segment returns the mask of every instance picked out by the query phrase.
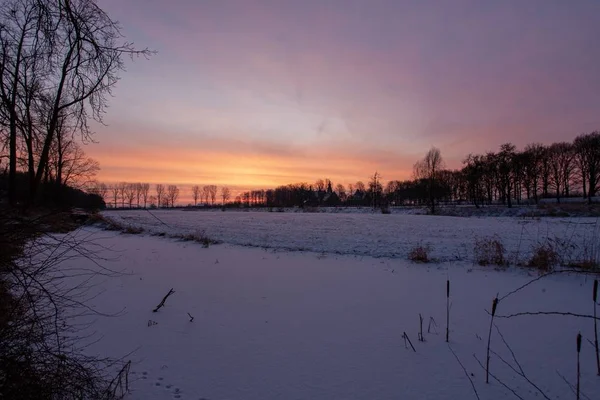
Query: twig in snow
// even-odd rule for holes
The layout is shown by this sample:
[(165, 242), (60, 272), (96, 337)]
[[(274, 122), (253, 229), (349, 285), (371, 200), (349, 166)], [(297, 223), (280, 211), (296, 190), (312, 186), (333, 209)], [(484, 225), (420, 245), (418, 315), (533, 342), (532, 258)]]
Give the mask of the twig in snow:
[[(490, 373), (489, 374), (490, 376), (503, 386), (510, 391), (518, 398), (522, 400), (524, 400), (524, 398), (519, 395), (515, 390), (511, 388), (503, 382), (498, 379), (494, 374)], [(476, 356), (474, 353), (473, 356), (476, 360), (482, 369), (485, 371), (486, 369), (480, 361)]]
[(528, 286), (548, 276), (556, 274), (565, 273), (577, 273), (581, 274), (582, 272), (578, 270), (574, 269), (564, 269), (566, 270), (553, 271), (546, 273), (535, 278), (529, 281), (521, 286), (499, 298), (499, 302), (514, 294), (522, 290)]
[(151, 212), (150, 211), (150, 210), (146, 208), (145, 210), (156, 219), (161, 223), (166, 226), (169, 227), (171, 227), (163, 221), (154, 214)]
[(539, 311), (535, 312), (522, 312), (506, 315), (496, 315), (497, 318), (511, 318), (520, 316), (533, 315), (551, 315), (570, 316), (582, 318), (586, 318), (598, 320), (600, 319), (600, 317), (595, 317), (592, 315), (581, 314), (569, 312), (544, 311), (543, 311)]
[(499, 328), (495, 324), (495, 327), (502, 341), (511, 354), (514, 361), (518, 368), (518, 371), (508, 362), (504, 360), (501, 356), (492, 350), (492, 353), (497, 357), (516, 373), (524, 379), (542, 395), (545, 399), (550, 400), (550, 398), (535, 384), (527, 377), (521, 365), (518, 361), (514, 352), (505, 339)]
[(405, 341), (405, 347), (407, 348), (406, 344), (408, 340), (408, 342), (415, 353), (416, 351), (416, 350), (413, 345), (408, 336), (405, 331), (403, 334), (403, 337)]
[(473, 381), (471, 377), (465, 367), (449, 344), (448, 343), (448, 347), (456, 359), (459, 364), (462, 368), (465, 374), (469, 380), (470, 382), (476, 397), (479, 400), (480, 398), (477, 391)]
[(437, 324), (434, 318), (430, 316), (428, 328), (428, 333), (431, 333), (431, 329), (433, 325), (434, 331), (434, 333), (437, 334)]
[[(576, 391), (574, 386), (561, 374), (559, 373), (561, 372), (556, 371), (557, 373), (569, 387), (573, 393), (574, 394), (576, 394)], [(580, 395), (584, 398), (588, 400), (592, 400), (589, 397), (582, 392), (580, 392)]]
[(189, 312), (187, 314), (190, 318), (190, 322), (193, 322), (194, 318)]
[(174, 293), (175, 293), (173, 289), (171, 288), (167, 294), (164, 297), (160, 303), (153, 311), (153, 312), (157, 312), (159, 309), (163, 307), (165, 302), (168, 297)]
[(420, 325), (420, 329), (419, 333), (418, 338), (419, 341), (424, 342), (423, 329), (423, 318), (421, 314), (419, 314)]

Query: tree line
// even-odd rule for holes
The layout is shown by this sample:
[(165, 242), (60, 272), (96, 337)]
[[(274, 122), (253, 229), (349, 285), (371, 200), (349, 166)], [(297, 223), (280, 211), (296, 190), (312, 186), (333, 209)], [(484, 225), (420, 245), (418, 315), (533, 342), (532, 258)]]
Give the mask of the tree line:
[[(169, 184), (154, 184), (153, 189), (149, 183), (136, 183), (122, 182), (110, 185), (102, 182), (94, 182), (89, 186), (88, 191), (101, 197), (109, 205), (114, 208), (149, 208), (172, 208), (176, 206), (181, 193), (180, 189), (177, 185)], [(222, 187), (219, 193), (217, 185), (206, 185), (202, 187), (195, 185), (191, 188), (191, 193), (193, 200), (193, 205), (197, 206), (201, 204), (205, 206), (213, 206), (217, 205), (217, 199), (223, 205), (227, 204), (231, 196), (231, 190), (227, 187)]]
[(578, 135), (572, 142), (560, 142), (547, 145), (533, 142), (520, 151), (511, 143), (502, 144), (497, 152), (490, 151), (483, 154), (468, 154), (459, 169), (447, 169), (439, 149), (434, 147), (420, 160), (414, 164), (412, 180), (390, 180), (384, 186), (379, 172), (374, 173), (365, 184), (361, 181), (346, 185), (333, 183), (328, 179), (319, 179), (313, 184), (303, 183), (284, 185), (273, 189), (248, 191), (235, 198), (235, 203), (244, 206), (288, 207), (295, 206), (379, 206), (400, 205), (427, 205), (434, 213), (436, 204), (454, 202), (479, 206), (501, 204), (511, 208), (514, 204), (537, 204), (541, 198), (555, 198), (557, 202), (566, 197), (579, 196), (591, 203), (599, 188), (600, 174), (600, 131)]
[[(520, 151), (511, 143), (502, 144), (497, 152), (489, 151), (484, 154), (469, 154), (463, 161), (460, 169), (447, 169), (440, 150), (434, 147), (429, 150), (423, 158), (414, 163), (412, 179), (383, 181), (382, 177), (377, 171), (366, 180), (348, 184), (335, 184), (329, 179), (317, 179), (313, 184), (301, 183), (282, 185), (275, 188), (245, 191), (232, 198), (231, 190), (227, 187), (219, 188), (215, 185), (192, 185), (190, 194), (194, 205), (214, 206), (223, 205), (242, 207), (305, 207), (328, 206), (356, 206), (383, 207), (408, 205), (429, 207), (433, 214), (438, 203), (452, 203), (471, 204), (477, 207), (495, 204), (511, 207), (515, 204), (537, 204), (541, 198), (554, 198), (558, 202), (567, 197), (580, 197), (590, 203), (599, 190), (600, 180), (600, 131), (578, 135), (572, 142), (560, 142), (547, 145), (533, 142)], [(152, 194), (148, 183), (127, 183), (123, 182), (110, 186), (100, 183), (95, 184), (90, 190), (104, 198), (106, 202), (114, 207), (174, 207), (180, 195), (180, 189), (175, 185), (156, 184)]]

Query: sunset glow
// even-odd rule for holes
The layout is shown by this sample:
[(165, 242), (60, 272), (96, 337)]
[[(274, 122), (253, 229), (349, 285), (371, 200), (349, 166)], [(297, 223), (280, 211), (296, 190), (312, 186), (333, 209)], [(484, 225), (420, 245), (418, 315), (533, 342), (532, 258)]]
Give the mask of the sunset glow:
[(107, 182), (126, 181), (227, 185), (238, 188), (256, 188), (328, 178), (339, 184), (364, 180), (377, 169), (385, 180), (409, 178), (413, 163), (433, 145), (439, 148), (450, 167), (458, 167), (467, 153), (498, 149), (499, 144), (510, 141), (520, 147), (528, 143), (566, 140), (600, 127), (600, 75), (596, 72), (600, 61), (596, 40), (600, 35), (600, 1), (517, 1), (468, 1), (446, 2), (388, 1), (141, 1), (102, 0), (99, 5), (123, 24), (123, 34), (138, 45), (159, 51), (155, 57), (130, 63), (114, 93), (103, 125), (94, 126), (96, 143), (86, 147), (86, 152), (101, 162), (99, 179)]

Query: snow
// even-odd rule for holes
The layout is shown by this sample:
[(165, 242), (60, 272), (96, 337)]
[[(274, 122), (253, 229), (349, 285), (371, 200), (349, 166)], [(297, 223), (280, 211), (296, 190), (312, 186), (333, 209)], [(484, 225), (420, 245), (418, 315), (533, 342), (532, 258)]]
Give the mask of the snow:
[[(124, 272), (120, 277), (104, 279), (96, 287), (103, 290), (90, 301), (100, 311), (119, 316), (98, 319), (93, 328), (102, 339), (87, 349), (94, 354), (119, 357), (132, 352), (131, 399), (365, 399), (459, 399), (476, 398), (468, 379), (445, 342), (446, 280), (451, 280), (450, 345), (466, 368), (481, 399), (503, 399), (514, 395), (493, 379), (486, 386), (484, 372), (473, 356), (485, 363), (485, 348), (490, 319), (486, 312), (497, 293), (501, 297), (536, 277), (536, 273), (515, 268), (504, 271), (474, 266), (467, 260), (425, 265), (409, 263), (399, 249), (405, 241), (425, 238), (447, 251), (463, 242), (471, 243), (473, 234), (505, 231), (509, 238), (521, 232), (520, 221), (487, 219), (464, 220), (424, 217), (390, 219), (390, 215), (334, 216), (289, 215), (290, 219), (270, 214), (158, 212), (172, 232), (202, 229), (227, 243), (204, 248), (200, 244), (146, 235), (125, 235), (88, 226), (77, 232), (89, 241), (93, 234), (97, 255), (109, 269)], [(576, 397), (558, 373), (575, 383), (576, 360), (575, 339), (579, 331), (583, 336), (581, 389), (590, 399), (600, 394), (600, 378), (596, 377), (594, 351), (587, 339), (593, 340), (593, 320), (560, 316), (523, 316), (511, 318), (496, 318), (496, 323), (530, 380), (552, 399)], [(562, 273), (545, 277), (499, 302), (498, 316), (527, 311), (559, 311), (590, 314), (592, 282), (586, 275)], [(524, 398), (542, 398), (541, 394), (493, 355), (490, 371)], [(157, 231), (167, 229), (139, 212), (106, 214)], [(514, 365), (496, 330), (492, 336), (492, 349)], [(533, 221), (540, 232), (545, 223), (559, 232), (579, 231), (568, 224), (554, 226), (550, 221)], [(66, 259), (65, 266), (94, 267), (93, 259)], [(171, 287), (176, 291), (157, 313), (151, 312)], [(424, 317), (425, 343), (417, 340), (419, 313)], [(316, 251), (285, 251), (296, 240)], [(430, 316), (437, 322), (437, 333), (426, 333)], [(402, 333), (406, 332), (417, 351), (405, 347)], [(236, 246), (244, 240), (256, 247), (268, 243), (270, 248)], [(366, 255), (372, 251), (379, 259)], [(187, 312), (195, 318), (190, 323)]]
[(566, 261), (581, 259), (586, 252), (591, 252), (600, 236), (598, 218), (517, 218), (501, 217), (467, 218), (418, 215), (284, 213), (201, 211), (163, 210), (104, 211), (103, 215), (121, 224), (141, 227), (152, 233), (199, 233), (228, 244), (279, 249), (393, 258), (406, 258), (411, 249), (420, 244), (430, 249), (430, 256), (440, 261), (473, 261), (473, 252), (475, 241), (482, 238), (497, 237), (507, 250), (507, 254), (515, 263), (526, 261), (534, 247), (544, 243), (549, 239), (555, 243)]

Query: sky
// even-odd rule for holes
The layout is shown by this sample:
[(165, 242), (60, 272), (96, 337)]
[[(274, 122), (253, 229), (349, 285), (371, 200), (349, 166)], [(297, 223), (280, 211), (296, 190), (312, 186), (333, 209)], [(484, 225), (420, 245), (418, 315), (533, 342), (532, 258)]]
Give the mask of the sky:
[(467, 154), (497, 149), (502, 143), (511, 142), (521, 148), (532, 142), (570, 141), (578, 134), (600, 129), (600, 53), (598, 49), (600, 0), (472, 0), (409, 1), (395, 0), (262, 0), (98, 0), (99, 6), (122, 25), (124, 36), (139, 48), (147, 47), (158, 52), (148, 60), (138, 59), (128, 63), (114, 92), (103, 125), (95, 124), (95, 142), (84, 149), (102, 165), (98, 180), (161, 183), (226, 185), (242, 190), (329, 178), (335, 183), (366, 181), (377, 169), (386, 180), (410, 178), (413, 164), (433, 145), (440, 149), (448, 167), (458, 168)]

